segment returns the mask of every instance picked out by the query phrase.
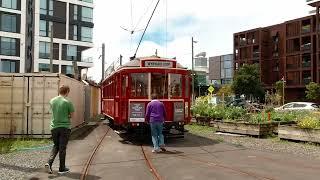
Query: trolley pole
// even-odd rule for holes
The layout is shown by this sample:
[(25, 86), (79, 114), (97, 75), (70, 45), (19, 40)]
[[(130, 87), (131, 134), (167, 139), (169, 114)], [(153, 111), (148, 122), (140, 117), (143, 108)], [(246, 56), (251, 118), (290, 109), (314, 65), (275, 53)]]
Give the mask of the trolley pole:
[(51, 28), (50, 43), (50, 73), (53, 73), (53, 25), (51, 25), (51, 27), (49, 28)]
[(103, 42), (102, 47), (102, 77), (101, 81), (105, 80), (104, 79), (105, 67), (105, 45)]

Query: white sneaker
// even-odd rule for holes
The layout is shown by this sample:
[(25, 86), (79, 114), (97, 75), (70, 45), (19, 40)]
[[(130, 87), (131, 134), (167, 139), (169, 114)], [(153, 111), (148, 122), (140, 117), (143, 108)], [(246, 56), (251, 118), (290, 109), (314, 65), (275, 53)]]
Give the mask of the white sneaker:
[(153, 148), (152, 153), (158, 153), (162, 150), (158, 149), (154, 149)]
[(45, 168), (46, 168), (48, 173), (51, 174), (53, 173), (52, 166), (48, 163), (45, 164)]

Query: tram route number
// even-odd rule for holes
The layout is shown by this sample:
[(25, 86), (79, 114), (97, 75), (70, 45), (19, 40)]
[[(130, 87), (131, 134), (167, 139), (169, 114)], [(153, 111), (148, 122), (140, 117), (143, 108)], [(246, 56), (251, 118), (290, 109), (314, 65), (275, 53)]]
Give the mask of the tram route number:
[(129, 108), (130, 108), (129, 111), (129, 121), (132, 122), (143, 122), (146, 120), (144, 119), (145, 113), (145, 105), (144, 103), (132, 102), (131, 101)]

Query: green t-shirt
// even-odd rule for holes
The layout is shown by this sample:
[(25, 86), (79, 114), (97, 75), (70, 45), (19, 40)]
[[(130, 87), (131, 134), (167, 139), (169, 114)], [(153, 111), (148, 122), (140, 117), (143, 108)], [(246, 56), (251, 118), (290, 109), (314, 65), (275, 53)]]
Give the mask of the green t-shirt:
[(72, 103), (68, 100), (62, 96), (58, 96), (50, 100), (50, 105), (52, 113), (51, 124), (51, 129), (53, 129), (61, 127), (68, 128), (70, 129), (71, 122), (69, 117), (70, 113), (74, 112), (74, 107)]

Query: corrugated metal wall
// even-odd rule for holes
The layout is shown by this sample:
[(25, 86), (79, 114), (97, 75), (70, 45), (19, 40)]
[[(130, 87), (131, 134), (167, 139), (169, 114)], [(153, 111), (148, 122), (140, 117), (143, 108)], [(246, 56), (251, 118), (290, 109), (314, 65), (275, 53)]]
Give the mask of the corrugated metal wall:
[(50, 136), (50, 126), (51, 114), (49, 104), (50, 99), (58, 95), (58, 87), (63, 84), (70, 86), (70, 93), (68, 98), (73, 102), (76, 111), (75, 116), (72, 120), (72, 128), (80, 125), (84, 122), (85, 96), (84, 85), (83, 83), (67, 77), (56, 74), (8, 74), (4, 73), (0, 75), (0, 136), (7, 136), (28, 135), (32, 137), (46, 137)]

